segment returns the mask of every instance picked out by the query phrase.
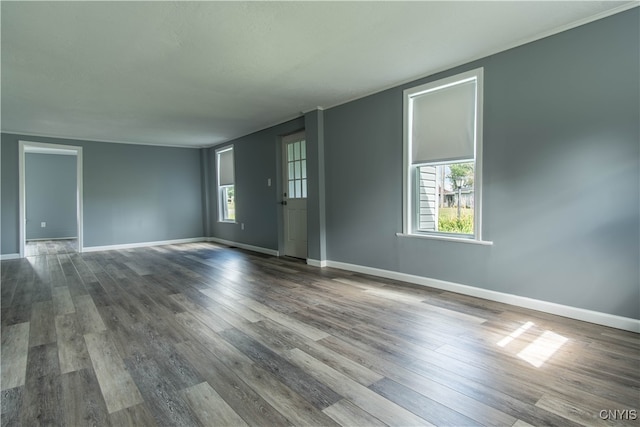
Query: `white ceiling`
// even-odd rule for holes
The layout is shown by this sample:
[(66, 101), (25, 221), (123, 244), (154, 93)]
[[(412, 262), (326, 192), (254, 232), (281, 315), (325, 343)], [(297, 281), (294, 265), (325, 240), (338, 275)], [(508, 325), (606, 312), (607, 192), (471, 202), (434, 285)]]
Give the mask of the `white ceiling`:
[(638, 4), (634, 2), (587, 1), (435, 2), (1, 2), (1, 131), (81, 139), (180, 146), (209, 146), (279, 123), (319, 106), (326, 108), (475, 59)]

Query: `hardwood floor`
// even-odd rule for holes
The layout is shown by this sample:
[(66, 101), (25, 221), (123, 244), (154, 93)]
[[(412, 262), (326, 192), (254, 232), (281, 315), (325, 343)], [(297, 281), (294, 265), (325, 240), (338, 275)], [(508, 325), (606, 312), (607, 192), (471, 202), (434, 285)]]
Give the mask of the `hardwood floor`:
[(333, 269), (318, 269), (294, 260), (276, 258), (203, 243), (82, 254), (72, 253), (48, 254), (1, 262), (2, 347), (1, 352), (2, 426), (66, 425), (71, 426), (315, 425), (319, 426), (498, 425), (638, 425), (640, 394), (640, 335), (475, 298)]
[(25, 242), (25, 254), (27, 257), (32, 256), (65, 254), (76, 253), (77, 251), (78, 239), (59, 239), (57, 240), (38, 240)]

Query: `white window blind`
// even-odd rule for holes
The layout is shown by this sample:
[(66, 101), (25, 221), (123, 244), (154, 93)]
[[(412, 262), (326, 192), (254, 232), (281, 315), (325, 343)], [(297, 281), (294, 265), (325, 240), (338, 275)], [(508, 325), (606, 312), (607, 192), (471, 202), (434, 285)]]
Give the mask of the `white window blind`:
[(414, 94), (410, 99), (410, 103), (412, 158), (412, 164), (416, 164), (473, 159), (475, 154), (476, 89), (476, 78), (451, 85), (440, 87), (421, 93)]
[(234, 185), (234, 165), (233, 148), (218, 152), (218, 186)]

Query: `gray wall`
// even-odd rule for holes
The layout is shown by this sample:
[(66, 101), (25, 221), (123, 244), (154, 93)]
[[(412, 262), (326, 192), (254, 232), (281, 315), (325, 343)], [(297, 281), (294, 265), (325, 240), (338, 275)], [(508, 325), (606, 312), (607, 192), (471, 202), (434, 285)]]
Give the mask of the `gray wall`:
[[(280, 137), (305, 128), (303, 117), (228, 142), (234, 145), (236, 213), (236, 223), (228, 223), (218, 222), (215, 150), (229, 144), (224, 144), (208, 149), (210, 170), (209, 178), (210, 186), (210, 220), (211, 236), (236, 242), (274, 250), (278, 250), (280, 246), (281, 215), (282, 207), (277, 203), (281, 200), (280, 151)], [(267, 178), (272, 179), (272, 187), (267, 186)], [(245, 224), (245, 230), (241, 229), (240, 223)]]
[[(76, 156), (32, 153), (25, 153), (25, 180), (26, 224), (25, 229), (26, 239), (37, 239), (77, 237), (77, 210), (76, 183), (77, 179), (76, 164)], [(41, 222), (46, 222), (46, 228), (41, 228)]]
[(18, 253), (18, 140), (83, 146), (84, 224), (84, 247), (99, 246), (203, 237), (200, 156), (200, 151), (196, 149), (164, 147), (84, 141), (2, 134), (2, 208), (2, 254)]
[[(473, 63), (325, 111), (326, 219), (328, 259), (428, 277), (633, 318), (640, 318), (639, 141), (639, 10), (634, 9)], [(395, 236), (402, 228), (402, 89), (464, 71), (484, 66), (484, 179), (483, 237), (494, 242), (493, 247)]]

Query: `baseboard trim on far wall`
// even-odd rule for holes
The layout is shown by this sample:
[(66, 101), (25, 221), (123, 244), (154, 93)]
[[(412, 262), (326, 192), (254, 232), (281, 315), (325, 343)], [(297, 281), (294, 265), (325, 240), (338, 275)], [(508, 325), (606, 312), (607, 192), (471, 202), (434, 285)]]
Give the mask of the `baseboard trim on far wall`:
[(397, 280), (462, 294), (521, 307), (610, 327), (640, 333), (640, 320), (559, 304), (500, 292), (475, 287), (441, 280), (392, 271), (358, 265), (326, 260), (325, 265), (329, 267)]
[(27, 239), (24, 241), (28, 242), (45, 241), (67, 240), (76, 239), (77, 239), (77, 236), (71, 236), (67, 237), (47, 238), (41, 238)]
[(14, 253), (12, 254), (4, 254), (0, 255), (0, 260), (8, 260), (21, 258), (19, 253)]
[(126, 249), (145, 247), (168, 245), (188, 243), (193, 243), (202, 242), (208, 240), (204, 237), (197, 238), (193, 238), (179, 239), (160, 241), (146, 242), (142, 242), (125, 244), (98, 246), (84, 247), (81, 252), (93, 252)]
[(279, 251), (271, 249), (260, 247), (242, 243), (227, 240), (214, 237), (209, 237), (206, 241), (213, 242), (223, 244), (223, 245), (235, 247), (255, 252), (261, 253), (278, 257), (279, 255)]

